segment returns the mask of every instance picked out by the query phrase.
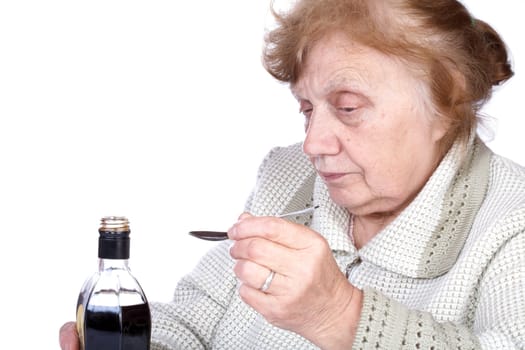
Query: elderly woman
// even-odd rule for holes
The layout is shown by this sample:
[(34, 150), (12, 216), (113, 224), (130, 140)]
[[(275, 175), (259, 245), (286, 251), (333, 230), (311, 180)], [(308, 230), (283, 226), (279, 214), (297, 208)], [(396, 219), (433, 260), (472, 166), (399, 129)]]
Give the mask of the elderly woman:
[[(276, 14), (277, 27), (268, 33), (264, 56), (265, 67), (276, 79), (288, 83), (305, 119), (305, 142), (271, 151), (260, 167), (257, 184), (240, 219), (227, 231), (231, 241), (219, 244), (206, 255), (192, 273), (181, 280), (170, 303), (153, 305), (152, 349), (525, 349), (525, 169), (491, 152), (476, 135), (477, 112), (491, 94), (491, 89), (513, 76), (504, 43), (488, 24), (473, 18), (457, 0), (300, 0), (286, 13)], [(284, 220), (270, 215), (319, 205), (315, 213)], [(63, 349), (67, 337), (75, 334), (62, 328)]]

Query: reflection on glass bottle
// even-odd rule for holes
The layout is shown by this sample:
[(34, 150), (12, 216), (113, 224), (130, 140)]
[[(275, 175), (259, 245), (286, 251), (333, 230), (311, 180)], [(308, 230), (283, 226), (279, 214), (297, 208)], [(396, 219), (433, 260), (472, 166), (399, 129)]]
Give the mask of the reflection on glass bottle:
[(131, 273), (128, 264), (130, 245), (130, 232), (128, 220), (124, 217), (106, 217), (101, 219), (101, 225), (99, 229), (99, 245), (98, 249), (99, 263), (99, 270), (91, 278), (87, 279), (79, 294), (77, 306), (77, 329), (79, 334), (81, 350), (148, 350), (150, 345), (151, 327), (151, 320), (149, 306), (147, 299), (139, 283)]

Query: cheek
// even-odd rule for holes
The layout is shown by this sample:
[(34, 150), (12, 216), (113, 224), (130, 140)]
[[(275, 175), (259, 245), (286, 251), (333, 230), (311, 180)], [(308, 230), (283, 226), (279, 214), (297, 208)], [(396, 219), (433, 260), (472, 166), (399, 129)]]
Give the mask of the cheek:
[(390, 193), (400, 187), (400, 180), (404, 177), (403, 172), (404, 166), (401, 165), (402, 163), (395, 152), (391, 153), (387, 148), (381, 148), (381, 149), (373, 153), (373, 155), (362, 161), (362, 166), (364, 173), (364, 178), (369, 187), (376, 193)]
[(408, 135), (406, 129), (399, 129), (399, 133), (394, 134), (385, 132), (379, 128), (364, 134), (360, 138), (359, 143), (352, 142), (353, 147), (347, 151), (353, 161), (362, 171), (364, 180), (369, 188), (375, 193), (392, 194), (403, 192), (404, 189), (411, 180), (413, 163), (414, 163), (414, 148), (406, 143)]
[(422, 187), (434, 169), (435, 165), (435, 147), (429, 140), (429, 138), (424, 138), (419, 135), (415, 136), (408, 133), (404, 135), (402, 133), (399, 140), (383, 146), (377, 155), (377, 160), (373, 169), (372, 177), (368, 180), (373, 184), (381, 191), (389, 194), (394, 197), (401, 198), (411, 195)]

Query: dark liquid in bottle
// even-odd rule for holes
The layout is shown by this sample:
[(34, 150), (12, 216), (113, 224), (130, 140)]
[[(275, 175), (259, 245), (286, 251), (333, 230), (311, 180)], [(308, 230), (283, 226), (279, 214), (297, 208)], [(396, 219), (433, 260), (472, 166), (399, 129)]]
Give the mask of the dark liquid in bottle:
[(85, 350), (148, 350), (150, 345), (151, 327), (149, 305), (147, 303), (137, 305), (117, 307), (97, 306), (88, 306), (85, 315)]

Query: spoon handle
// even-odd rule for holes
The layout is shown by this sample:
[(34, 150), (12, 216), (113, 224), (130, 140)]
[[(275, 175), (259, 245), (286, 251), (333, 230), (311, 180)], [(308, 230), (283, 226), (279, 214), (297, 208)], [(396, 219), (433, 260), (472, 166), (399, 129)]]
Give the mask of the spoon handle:
[[(227, 232), (219, 231), (190, 231), (189, 234), (194, 237), (205, 240), (212, 241), (219, 241), (228, 239)], [(279, 218), (284, 218), (292, 216), (297, 215), (305, 214), (313, 211), (320, 206), (316, 206), (314, 207), (310, 207), (305, 209), (287, 213), (275, 216)]]

